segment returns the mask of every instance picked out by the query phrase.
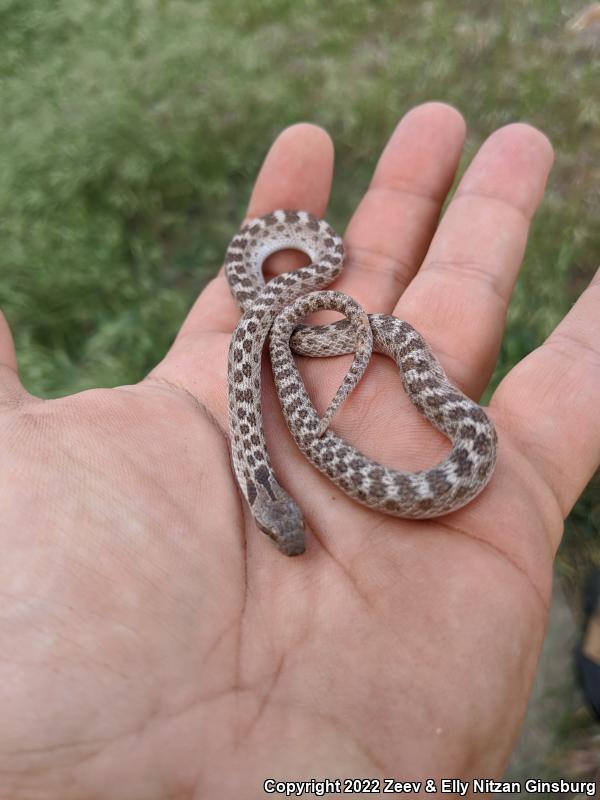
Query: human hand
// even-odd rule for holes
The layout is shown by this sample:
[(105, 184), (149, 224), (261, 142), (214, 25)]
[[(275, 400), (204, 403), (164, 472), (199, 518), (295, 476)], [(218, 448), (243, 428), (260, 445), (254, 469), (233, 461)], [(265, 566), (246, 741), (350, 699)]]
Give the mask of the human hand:
[[(473, 503), (446, 518), (415, 522), (388, 517), (355, 504), (304, 460), (282, 421), (269, 381), (264, 391), (266, 433), (276, 473), (304, 512), (310, 531), (304, 556), (286, 559), (255, 529), (232, 475), (227, 437), (226, 365), (229, 336), (239, 316), (222, 272), (202, 292), (166, 358), (139, 384), (41, 402), (21, 388), (8, 327), (0, 327), (1, 537), (0, 796), (14, 798), (255, 798), (265, 779), (388, 776), (401, 778), (499, 776), (518, 733), (544, 633), (553, 559), (567, 513), (600, 460), (600, 284), (598, 275), (548, 341), (513, 369), (495, 393), (488, 412), (499, 433), (499, 462), (489, 486)], [(346, 233), (347, 263), (337, 287), (354, 296), (369, 311), (392, 313), (412, 323), (428, 341), (454, 383), (477, 399), (489, 380), (500, 344), (507, 305), (525, 247), (529, 221), (540, 199), (551, 161), (551, 148), (539, 131), (515, 124), (493, 133), (476, 155), (438, 226), (439, 211), (453, 180), (463, 142), (465, 125), (453, 108), (429, 103), (410, 112), (396, 129)], [(447, 446), (405, 399), (394, 364), (376, 355), (369, 371), (332, 423), (336, 431), (382, 463), (413, 470), (435, 464)], [(279, 136), (265, 162), (250, 202), (249, 217), (280, 207), (325, 212), (332, 175), (332, 146), (320, 128), (298, 124)], [(321, 410), (332, 396), (349, 358), (302, 361), (309, 393)], [(296, 256), (283, 253), (268, 260), (267, 276), (297, 265)]]

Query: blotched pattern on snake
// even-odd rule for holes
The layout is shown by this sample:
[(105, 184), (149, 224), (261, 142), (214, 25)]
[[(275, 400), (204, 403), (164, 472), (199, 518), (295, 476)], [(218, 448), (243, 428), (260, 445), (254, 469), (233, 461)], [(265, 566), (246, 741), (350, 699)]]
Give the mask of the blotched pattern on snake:
[[(305, 550), (303, 517), (298, 506), (277, 481), (267, 452), (262, 423), (261, 396), (261, 354), (269, 331), (272, 369), (285, 420), (301, 451), (344, 492), (361, 503), (388, 514), (408, 518), (432, 518), (452, 512), (472, 500), (488, 483), (496, 462), (497, 432), (481, 407), (452, 385), (432, 352), (418, 332), (406, 322), (386, 314), (366, 314), (354, 300), (339, 292), (323, 291), (342, 271), (344, 253), (341, 239), (327, 223), (304, 211), (278, 210), (244, 224), (229, 245), (225, 258), (225, 271), (232, 293), (244, 312), (232, 335), (228, 363), (228, 382), (232, 461), (237, 480), (258, 527), (287, 555), (297, 555)], [(372, 348), (396, 361), (406, 393), (416, 408), (453, 443), (449, 455), (430, 469), (413, 473), (390, 469), (366, 457), (328, 428), (330, 418), (360, 379), (369, 360)], [(311, 403), (291, 353), (316, 357), (355, 353), (351, 368), (322, 419)], [(265, 284), (261, 265), (270, 254), (286, 248), (301, 250), (310, 257), (310, 266), (279, 275)], [(310, 312), (330, 308), (344, 313), (347, 318), (328, 325), (309, 327), (298, 322)]]

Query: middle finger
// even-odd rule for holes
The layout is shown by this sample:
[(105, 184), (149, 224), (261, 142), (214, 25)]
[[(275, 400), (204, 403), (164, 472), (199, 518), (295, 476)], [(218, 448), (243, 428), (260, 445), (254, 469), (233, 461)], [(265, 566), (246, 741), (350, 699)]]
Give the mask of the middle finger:
[(477, 398), (485, 388), (495, 364), (502, 337), (507, 307), (521, 264), (531, 220), (541, 200), (552, 161), (552, 148), (546, 137), (530, 125), (516, 123), (497, 130), (484, 143), (464, 175), (434, 237), (422, 267), (400, 299), (394, 314), (414, 325), (430, 345), (453, 380), (470, 396)]
[(454, 179), (465, 137), (465, 124), (460, 114), (453, 108), (442, 103), (432, 102), (417, 107), (408, 112), (398, 124), (381, 156), (370, 185), (349, 224), (344, 239), (346, 265), (335, 287), (351, 295), (370, 312), (391, 313), (399, 297), (420, 266), (436, 227), (441, 208)]

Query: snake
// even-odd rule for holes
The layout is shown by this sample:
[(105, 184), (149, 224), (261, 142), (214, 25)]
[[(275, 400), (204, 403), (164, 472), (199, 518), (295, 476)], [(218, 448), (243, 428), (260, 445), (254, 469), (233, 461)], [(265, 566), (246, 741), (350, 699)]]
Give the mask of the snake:
[[(267, 337), (273, 376), (284, 419), (298, 447), (309, 461), (350, 497), (365, 506), (393, 516), (410, 519), (429, 519), (446, 515), (466, 505), (482, 491), (491, 478), (497, 459), (497, 432), (483, 408), (452, 384), (428, 344), (411, 324), (392, 315), (366, 312), (353, 298), (329, 287), (342, 272), (344, 261), (343, 241), (328, 223), (306, 211), (280, 209), (245, 222), (232, 239), (224, 257), (224, 271), (231, 292), (242, 313), (230, 339), (227, 376), (231, 457), (235, 477), (257, 527), (288, 557), (305, 552), (304, 518), (298, 504), (277, 480), (266, 445), (261, 402), (261, 361)], [(330, 428), (331, 418), (362, 377), (373, 351), (385, 355), (396, 363), (405, 392), (416, 409), (452, 443), (449, 454), (430, 469), (411, 472), (391, 468), (368, 458)], [(326, 412), (320, 417), (309, 396), (293, 356), (329, 357), (353, 353), (354, 359)], [(280, 274), (266, 282), (262, 270), (266, 258), (283, 249), (299, 250), (307, 255), (311, 264)], [(340, 311), (344, 318), (325, 325), (306, 325), (301, 319), (320, 309)]]

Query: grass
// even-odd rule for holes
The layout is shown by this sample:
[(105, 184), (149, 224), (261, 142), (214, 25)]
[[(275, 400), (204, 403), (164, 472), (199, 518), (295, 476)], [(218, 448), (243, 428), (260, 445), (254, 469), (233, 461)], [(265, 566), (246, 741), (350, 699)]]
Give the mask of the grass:
[(45, 396), (140, 378), (167, 348), (185, 311), (207, 276), (213, 272), (246, 203), (253, 179), (270, 140), (287, 124), (306, 118), (326, 126), (337, 143), (337, 179), (329, 217), (341, 228), (367, 182), (378, 154), (400, 115), (412, 105), (433, 98), (445, 99), (460, 108), (470, 124), (467, 158), (497, 125), (522, 118), (546, 130), (559, 154), (547, 198), (534, 226), (523, 274), (515, 294), (496, 379), (549, 334), (595, 266), (600, 243), (597, 219), (600, 105), (594, 83), (600, 70), (590, 51), (566, 30), (564, 4), (547, 0), (497, 3), (389, 2), (269, 2), (223, 3), (70, 0), (24, 3), (1, 1), (0, 10), (2, 128), (0, 132), (0, 301), (16, 331), (23, 377), (29, 389)]
[[(466, 117), (470, 129), (463, 167), (486, 136), (503, 123), (523, 119), (545, 130), (555, 146), (557, 159), (546, 198), (533, 226), (522, 275), (517, 285), (493, 384), (544, 339), (568, 309), (598, 265), (600, 249), (600, 94), (600, 34), (571, 32), (565, 23), (582, 8), (572, 0), (423, 1), (393, 0), (262, 0), (207, 2), (168, 0), (0, 0), (0, 237), (0, 303), (14, 330), (23, 381), (30, 391), (48, 398), (90, 387), (136, 381), (162, 357), (199, 289), (218, 266), (229, 238), (241, 218), (257, 170), (271, 140), (287, 124), (305, 119), (321, 124), (331, 132), (337, 147), (336, 182), (328, 218), (341, 229), (364, 189), (383, 144), (404, 111), (423, 100), (441, 99), (456, 105)], [(569, 519), (560, 567), (573, 586), (591, 559), (600, 564), (598, 484), (586, 492)]]

